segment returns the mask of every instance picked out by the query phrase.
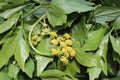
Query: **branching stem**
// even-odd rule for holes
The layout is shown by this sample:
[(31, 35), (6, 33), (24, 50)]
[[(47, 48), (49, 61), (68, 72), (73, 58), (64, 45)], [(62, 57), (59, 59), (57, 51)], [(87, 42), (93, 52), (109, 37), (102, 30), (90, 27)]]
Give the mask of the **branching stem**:
[(45, 54), (38, 51), (33, 45), (31, 41), (31, 38), (32, 32), (36, 25), (43, 19), (44, 19), (45, 16), (46, 18), (46, 14), (45, 14), (35, 22), (32, 26), (31, 30), (30, 30), (28, 38), (29, 38), (29, 43), (32, 49), (37, 53), (44, 56), (52, 57), (53, 56), (49, 54)]

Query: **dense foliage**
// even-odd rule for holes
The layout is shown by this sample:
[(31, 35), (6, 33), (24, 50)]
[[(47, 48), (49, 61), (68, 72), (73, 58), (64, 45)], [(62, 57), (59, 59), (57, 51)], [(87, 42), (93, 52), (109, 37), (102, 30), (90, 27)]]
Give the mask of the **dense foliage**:
[(120, 0), (0, 0), (0, 80), (120, 80), (120, 31)]

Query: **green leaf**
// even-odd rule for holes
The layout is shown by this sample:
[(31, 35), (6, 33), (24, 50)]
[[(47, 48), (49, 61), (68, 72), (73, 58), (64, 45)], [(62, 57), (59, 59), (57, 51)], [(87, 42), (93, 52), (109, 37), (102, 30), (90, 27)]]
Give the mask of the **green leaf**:
[(87, 5), (94, 5), (94, 3), (83, 0), (76, 0), (78, 1), (82, 4)]
[(27, 6), (28, 5), (23, 5), (25, 6), (21, 6), (7, 10), (3, 11), (5, 12), (0, 13), (0, 16), (4, 18), (9, 18), (19, 11)]
[(57, 0), (53, 3), (57, 5), (64, 10), (65, 13), (68, 14), (75, 12), (81, 13), (82, 12), (86, 12), (94, 9), (93, 8), (93, 7), (87, 5), (81, 4), (77, 1), (75, 0)]
[(0, 41), (0, 46), (3, 42), (4, 43), (9, 39), (13, 37), (13, 34), (11, 30), (9, 33), (8, 33), (3, 37), (2, 38)]
[(18, 72), (19, 74), (19, 69), (16, 65), (12, 64), (10, 64), (8, 70), (10, 71), (8, 73), (9, 77), (13, 78), (17, 78)]
[(118, 77), (111, 78), (108, 80), (119, 80), (120, 78), (120, 76), (116, 76)]
[(48, 77), (52, 78), (50, 77), (59, 78), (65, 76), (65, 73), (61, 71), (57, 70), (46, 70), (48, 71), (44, 71), (41, 75), (41, 77), (46, 78), (50, 78)]
[(100, 66), (100, 61), (99, 63), (100, 57), (94, 54), (90, 53), (85, 53), (82, 49), (78, 48), (75, 48), (76, 52), (77, 52), (75, 58), (79, 64), (80, 64), (87, 67)]
[(95, 10), (95, 14), (94, 12), (95, 17), (95, 21), (99, 23), (102, 23), (108, 21), (112, 21), (118, 17), (119, 15), (120, 17), (120, 8), (110, 7), (103, 6), (101, 7), (97, 7)]
[(71, 62), (66, 66), (65, 73), (69, 74), (73, 79), (77, 79), (73, 76), (75, 76), (75, 74), (80, 73), (80, 69), (79, 65), (74, 61), (76, 60), (74, 60)]
[(116, 60), (120, 65), (120, 55), (114, 52), (113, 54), (113, 58), (115, 62)]
[(101, 28), (95, 31), (90, 32), (88, 35), (88, 37), (86, 41), (85, 42), (85, 43), (82, 48), (86, 51), (96, 50), (99, 46), (104, 36), (106, 28), (105, 30), (105, 28)]
[(74, 22), (79, 15), (78, 13), (74, 13), (67, 15), (67, 22), (66, 22), (64, 26), (63, 24), (64, 28), (68, 27), (72, 27), (73, 22)]
[(47, 13), (47, 16), (50, 23), (53, 27), (61, 25), (66, 22), (67, 18), (67, 16), (66, 16), (64, 11), (59, 7), (55, 5), (49, 5)]
[(21, 14), (17, 14), (15, 15), (6, 21), (1, 24), (0, 27), (0, 34), (10, 29), (11, 27), (12, 29), (12, 27), (16, 22), (17, 24), (18, 19), (20, 15)]
[[(16, 60), (23, 71), (24, 71), (24, 67), (25, 63), (26, 60), (29, 55), (29, 49), (27, 44), (23, 38), (22, 28), (18, 30), (16, 30), (17, 34), (16, 36), (9, 36), (9, 35), (7, 36), (11, 38), (9, 38), (5, 41), (1, 50), (0, 51), (0, 69), (3, 65), (7, 64), (8, 61), (11, 56), (12, 58), (13, 53), (14, 55)], [(20, 25), (19, 27), (21, 27)]]
[(75, 25), (72, 29), (72, 36), (79, 40), (80, 42), (80, 46), (83, 46), (85, 39), (86, 41), (87, 35), (87, 30), (85, 24), (85, 17), (83, 17), (79, 20), (81, 21)]
[(44, 70), (51, 61), (53, 61), (53, 58), (43, 57), (45, 56), (36, 55), (35, 57), (37, 61), (37, 76), (39, 77)]
[(11, 80), (7, 74), (8, 73), (3, 72), (0, 72), (0, 80)]
[(61, 79), (57, 78), (52, 77), (54, 78), (50, 77), (48, 78), (42, 78), (42, 80), (65, 80), (62, 78), (63, 79), (59, 78)]
[(102, 4), (106, 6), (119, 7), (120, 7), (120, 1), (116, 0), (101, 0)]
[(120, 29), (120, 15), (113, 23), (114, 28), (116, 29)]
[(13, 52), (14, 50), (14, 55), (15, 59), (18, 63), (21, 69), (24, 71), (25, 67), (25, 62), (26, 60), (29, 56), (29, 48), (26, 42), (23, 37), (23, 31), (21, 26), (19, 26), (20, 28), (17, 32), (17, 34), (14, 39), (13, 41), (14, 43), (14, 47), (12, 48), (14, 48)]
[(90, 67), (92, 68), (88, 68), (87, 71), (89, 74), (90, 79), (88, 80), (94, 80), (99, 77), (99, 76), (101, 72), (101, 68), (97, 67)]
[(0, 23), (1, 25), (4, 21), (4, 18), (0, 17)]
[[(64, 80), (73, 80), (73, 79), (72, 79), (68, 76), (64, 76), (63, 79)], [(77, 80), (79, 79), (77, 79), (73, 78), (75, 79), (74, 80)]]
[(36, 48), (37, 50), (43, 54), (45, 54), (49, 55), (47, 54), (52, 55), (51, 53), (51, 49), (54, 47), (50, 44), (50, 38), (43, 38)]
[(111, 35), (110, 34), (110, 38), (112, 45), (112, 46), (115, 52), (116, 51), (120, 56), (120, 48), (119, 50), (120, 46), (120, 39), (116, 39)]
[(39, 9), (33, 13), (35, 16), (39, 18), (47, 12), (46, 8), (41, 8)]
[(1, 3), (3, 4), (1, 6), (0, 4), (0, 9), (3, 10), (10, 9), (14, 7), (18, 6), (24, 3), (24, 5), (26, 1), (27, 2), (26, 0), (5, 0), (4, 2), (0, 2)]
[(120, 76), (115, 76), (117, 77), (108, 78), (102, 79), (105, 80), (119, 80), (120, 78)]
[(106, 35), (103, 39), (100, 45), (99, 44), (99, 48), (97, 52), (95, 53), (100, 56), (101, 56), (101, 63), (102, 69), (105, 75), (106, 74), (107, 76), (107, 59), (105, 58), (107, 58), (108, 44), (108, 35)]
[(2, 49), (0, 51), (0, 68), (1, 68), (6, 64), (8, 63), (9, 59), (9, 58), (13, 56), (15, 43), (13, 41), (14, 38), (12, 37), (8, 39), (4, 42)]
[(35, 68), (34, 63), (32, 59), (28, 59), (27, 63), (26, 61), (25, 69), (25, 73), (31, 78), (33, 77), (33, 73), (34, 69)]

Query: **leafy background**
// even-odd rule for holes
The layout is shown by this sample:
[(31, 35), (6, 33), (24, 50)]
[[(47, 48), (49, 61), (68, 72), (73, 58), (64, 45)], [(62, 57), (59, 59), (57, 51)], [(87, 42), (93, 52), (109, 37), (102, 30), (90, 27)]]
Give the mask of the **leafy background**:
[[(120, 0), (0, 0), (0, 80), (120, 80), (120, 31), (119, 33), (120, 27)], [(61, 34), (66, 33), (66, 32), (72, 35), (73, 45), (72, 47), (76, 50), (76, 54), (75, 58), (65, 67), (60, 61), (55, 59), (53, 55), (52, 57), (50, 51), (51, 44), (49, 44), (49, 39), (43, 39), (43, 42), (39, 43), (37, 47), (37, 52), (31, 45), (29, 41), (29, 34), (33, 27), (38, 27), (40, 23), (39, 23), (42, 18), (45, 14), (47, 22), (46, 20), (47, 25), (49, 25), (52, 30), (57, 32)]]

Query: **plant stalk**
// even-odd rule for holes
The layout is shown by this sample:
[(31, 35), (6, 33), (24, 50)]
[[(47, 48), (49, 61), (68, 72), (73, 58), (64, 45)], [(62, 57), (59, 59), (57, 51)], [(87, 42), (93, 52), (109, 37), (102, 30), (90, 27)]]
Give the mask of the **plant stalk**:
[(31, 41), (31, 37), (32, 33), (33, 30), (40, 21), (45, 17), (46, 17), (46, 14), (45, 14), (40, 18), (33, 24), (31, 29), (29, 33), (28, 40), (29, 38), (29, 43), (31, 47), (35, 52), (40, 54), (41, 55), (51, 57), (53, 56), (49, 54), (45, 54), (38, 51), (33, 45)]

